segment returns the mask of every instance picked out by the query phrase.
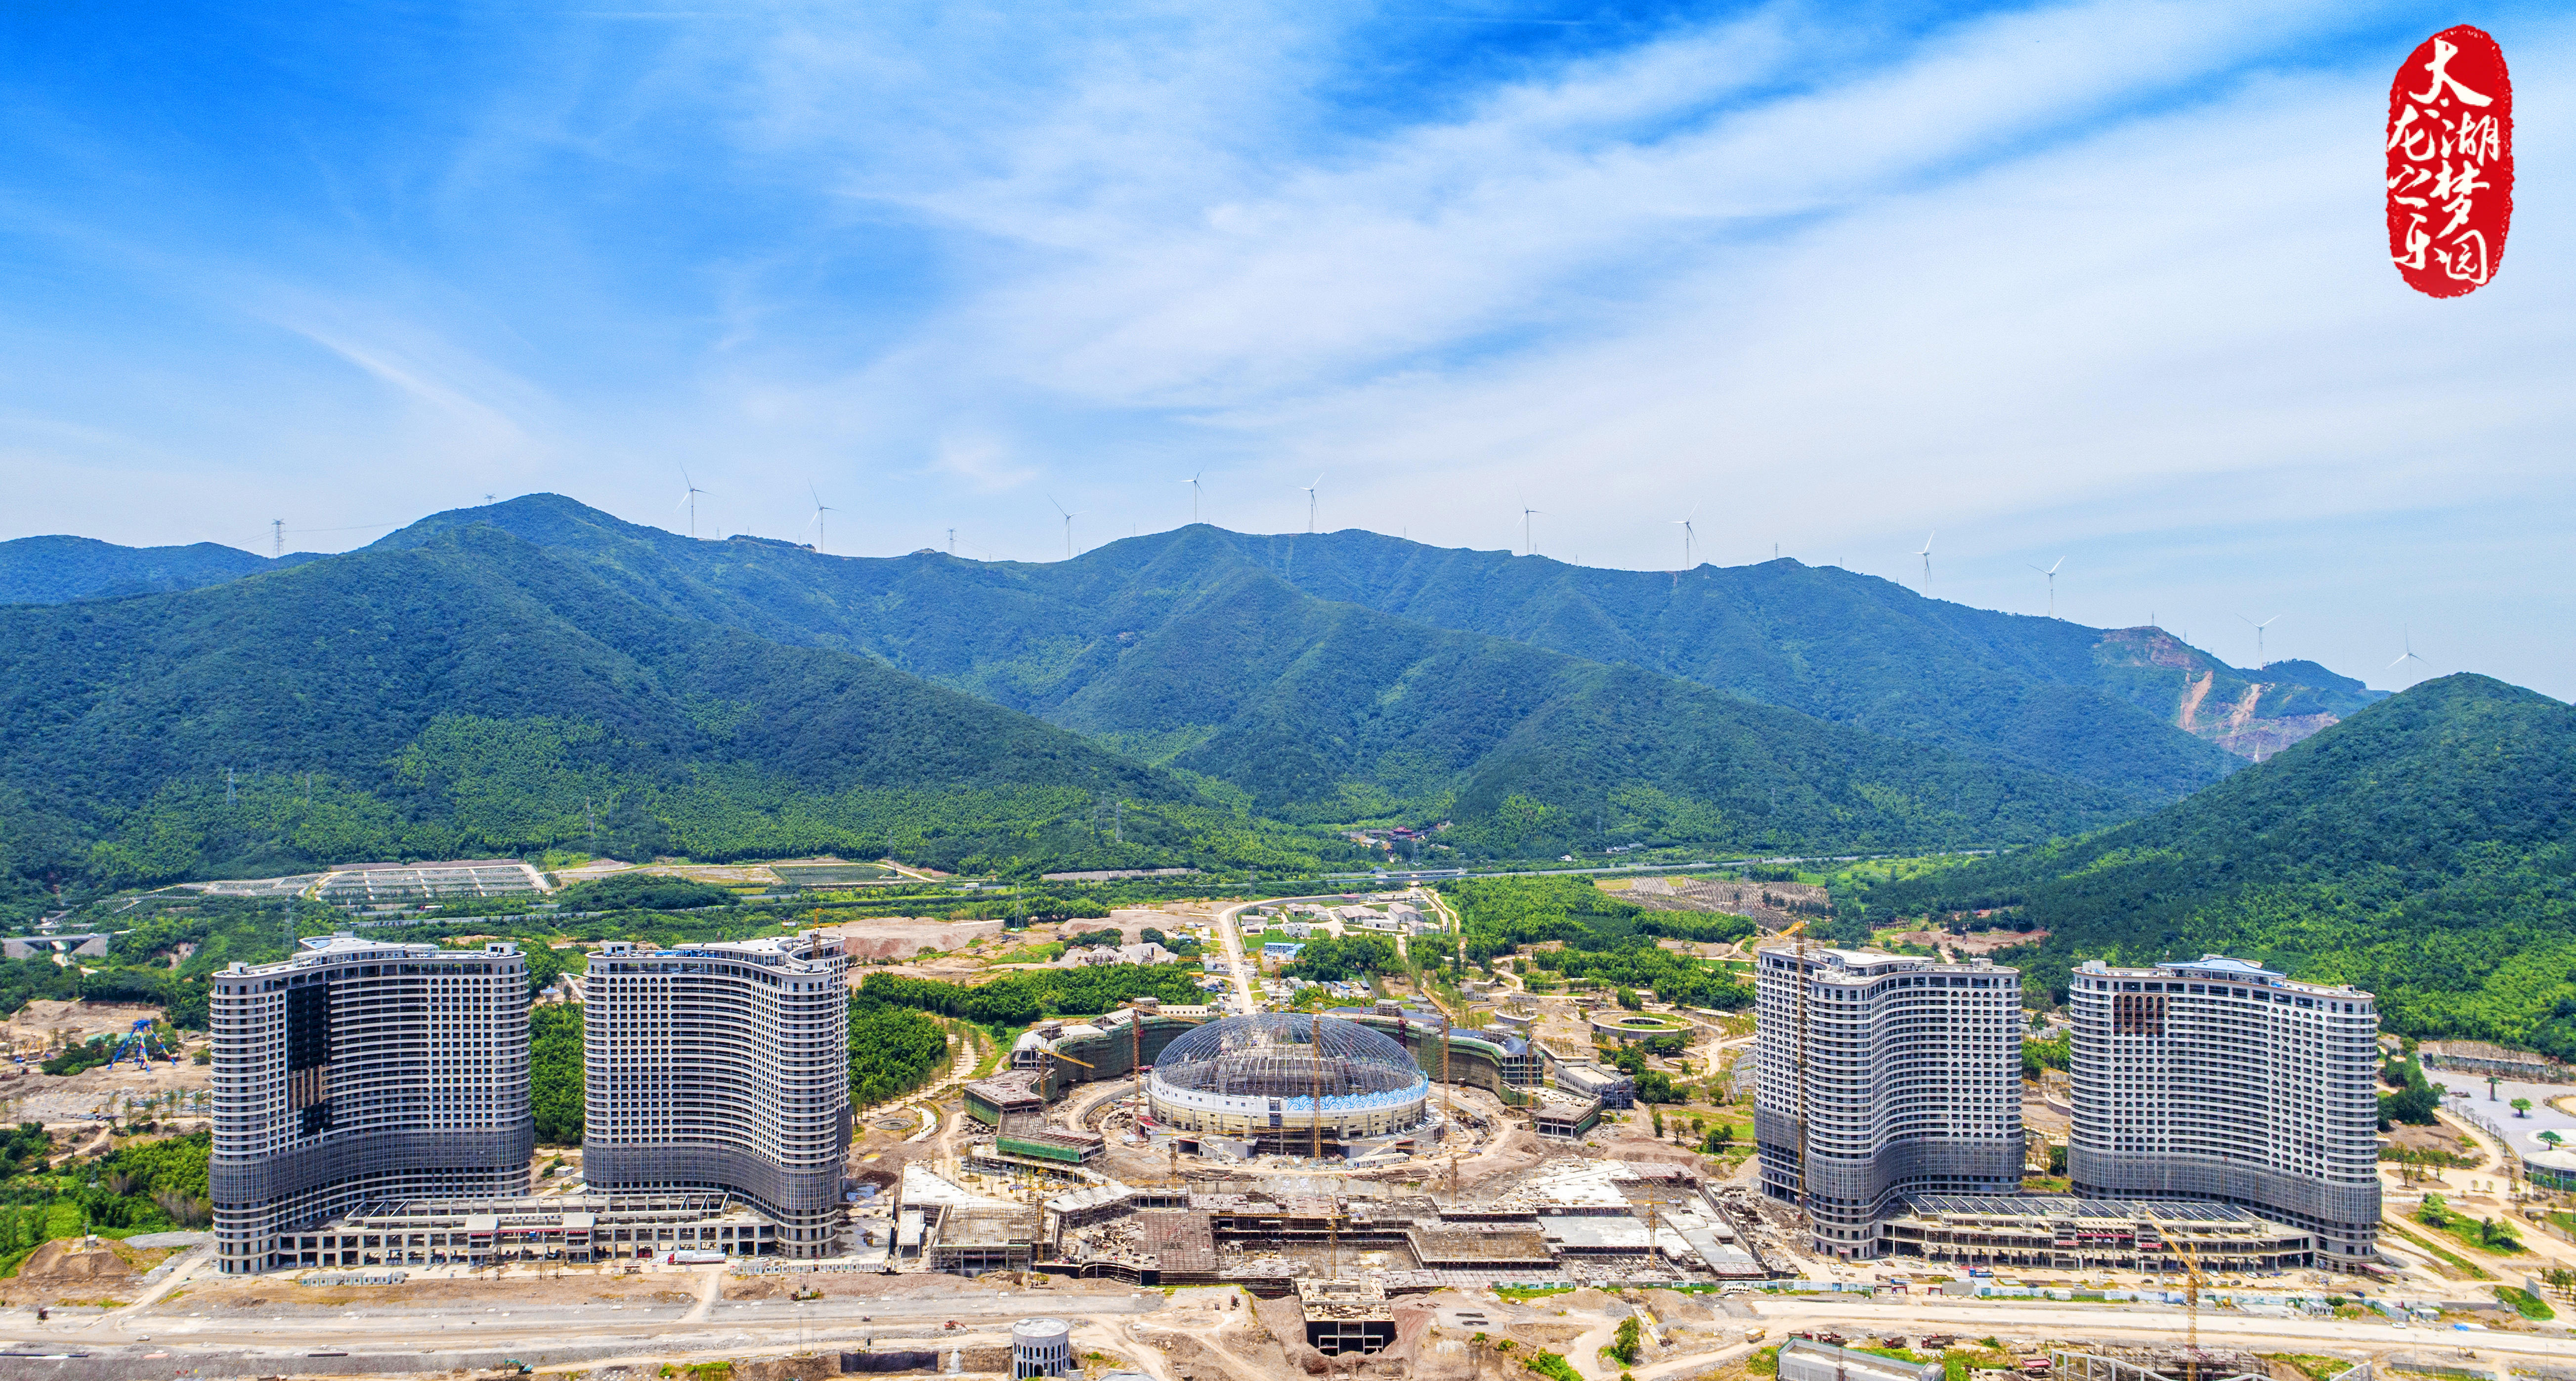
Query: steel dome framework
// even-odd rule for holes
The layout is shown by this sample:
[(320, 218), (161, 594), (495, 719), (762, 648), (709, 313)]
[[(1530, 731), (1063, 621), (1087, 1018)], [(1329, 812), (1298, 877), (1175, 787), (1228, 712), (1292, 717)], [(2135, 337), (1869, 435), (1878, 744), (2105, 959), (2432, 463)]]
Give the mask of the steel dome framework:
[(1327, 1098), (1406, 1092), (1427, 1082), (1405, 1048), (1383, 1033), (1339, 1019), (1284, 1013), (1265, 1013), (1219, 1020), (1171, 1041), (1155, 1061), (1155, 1079), (1176, 1089), (1234, 1097)]

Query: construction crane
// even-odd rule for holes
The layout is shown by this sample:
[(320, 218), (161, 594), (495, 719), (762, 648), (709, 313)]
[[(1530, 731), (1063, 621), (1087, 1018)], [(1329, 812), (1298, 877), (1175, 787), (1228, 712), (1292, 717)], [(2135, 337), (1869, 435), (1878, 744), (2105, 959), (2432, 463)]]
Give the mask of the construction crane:
[(1322, 1165), (1321, 1144), (1321, 1112), (1320, 1091), (1321, 1069), (1323, 1057), (1320, 1036), (1320, 1011), (1312, 1016), (1310, 1035), (1310, 1125), (1312, 1157), (1318, 1166)]
[(1054, 1049), (1050, 1046), (1040, 1046), (1041, 1051), (1046, 1055), (1087, 1069), (1096, 1069), (1089, 1062), (1083, 1061)]
[(2159, 1235), (2175, 1252), (2185, 1267), (2186, 1281), (2185, 1297), (2187, 1325), (2186, 1381), (2198, 1381), (2201, 1352), (2198, 1340), (2198, 1313), (2201, 1290), (2207, 1281), (2194, 1252), (2181, 1236), (2165, 1231), (2166, 1222), (2142, 1204), (2141, 1216), (2157, 1225)]
[(1812, 1247), (1812, 1214), (1809, 1187), (1808, 1064), (1809, 1027), (1808, 1002), (1811, 979), (1807, 962), (1806, 919), (1800, 918), (1784, 931), (1781, 937), (1795, 940), (1796, 984), (1796, 1010), (1794, 1044), (1798, 1162), (1798, 1209), (1810, 1219)]

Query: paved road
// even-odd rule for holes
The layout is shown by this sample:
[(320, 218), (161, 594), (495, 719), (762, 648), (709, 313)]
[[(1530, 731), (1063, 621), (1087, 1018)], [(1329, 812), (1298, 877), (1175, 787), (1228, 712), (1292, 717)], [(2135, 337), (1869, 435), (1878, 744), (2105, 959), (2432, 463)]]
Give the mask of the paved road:
[[(1834, 1324), (1880, 1332), (1947, 1332), (1971, 1337), (1995, 1334), (2034, 1338), (2173, 1345), (2185, 1329), (2184, 1311), (2176, 1306), (2080, 1305), (2025, 1301), (1979, 1301), (1942, 1298), (1873, 1300), (1855, 1296), (1753, 1296), (1744, 1297), (1777, 1338), (1786, 1327)], [(2554, 1335), (2454, 1331), (2445, 1326), (2398, 1327), (2388, 1322), (2261, 1318), (2213, 1308), (2201, 1310), (2199, 1328), (2202, 1345), (2251, 1350), (2293, 1350), (2315, 1344), (2352, 1349), (2403, 1348), (2414, 1352), (2462, 1348), (2563, 1362), (2576, 1358), (2576, 1344), (2562, 1330)]]
[(695, 1296), (689, 1303), (494, 1304), (296, 1314), (206, 1313), (199, 1298), (121, 1309), (103, 1317), (61, 1318), (39, 1325), (28, 1310), (0, 1311), (0, 1344), (80, 1349), (118, 1346), (145, 1340), (178, 1348), (243, 1349), (298, 1355), (319, 1350), (370, 1351), (399, 1336), (409, 1347), (434, 1334), (441, 1346), (480, 1350), (606, 1343), (682, 1350), (731, 1346), (744, 1340), (792, 1348), (801, 1335), (812, 1341), (933, 1334), (955, 1339), (942, 1325), (954, 1319), (968, 1330), (997, 1328), (1032, 1314), (1118, 1316), (1148, 1313), (1165, 1305), (1161, 1293), (1112, 1289), (1009, 1291), (968, 1288), (927, 1297), (720, 1301), (724, 1267), (673, 1269), (670, 1284)]
[[(1115, 1325), (1165, 1308), (1161, 1293), (1113, 1289), (1006, 1291), (967, 1287), (927, 1297), (714, 1301), (703, 1292), (723, 1268), (670, 1269), (671, 1284), (700, 1297), (688, 1303), (545, 1305), (498, 1303), (476, 1307), (265, 1316), (191, 1310), (196, 1298), (122, 1310), (103, 1319), (60, 1320), (37, 1326), (27, 1310), (0, 1311), (0, 1343), (56, 1350), (87, 1350), (149, 1341), (161, 1347), (247, 1349), (289, 1356), (325, 1350), (368, 1351), (397, 1336), (479, 1351), (606, 1343), (673, 1355), (717, 1348), (733, 1353), (931, 1337), (953, 1344), (988, 1341), (1018, 1318), (1044, 1314)], [(2184, 1330), (2178, 1307), (1952, 1299), (1948, 1297), (1774, 1296), (1742, 1295), (1774, 1341), (1791, 1329), (1823, 1326), (1880, 1333), (1946, 1332), (1969, 1336), (2173, 1345)], [(2211, 1308), (2200, 1315), (2204, 1346), (2258, 1351), (2347, 1350), (2467, 1351), (2495, 1362), (2576, 1360), (2576, 1344), (2565, 1333), (2466, 1332), (2372, 1321), (2261, 1318)], [(1643, 1370), (1641, 1376), (1687, 1372), (1703, 1355)]]
[[(1637, 864), (1547, 869), (1463, 870), (1390, 870), (1365, 874), (1323, 874), (1326, 881), (1374, 881), (1383, 884), (1433, 880), (1594, 875), (1598, 874), (1671, 872), (1747, 866), (1858, 862), (1909, 855), (1849, 855), (1841, 856), (1766, 856), (1672, 864)], [(1963, 856), (1986, 856), (1995, 850), (1978, 849), (1954, 851)]]
[[(1252, 907), (1307, 902), (1334, 901), (1381, 894), (1390, 889), (1379, 888), (1331, 892), (1289, 897), (1271, 897), (1236, 903), (1216, 911), (1215, 920), (1241, 1010), (1246, 1013), (1261, 1011), (1261, 1006), (1251, 982), (1253, 965), (1248, 963), (1236, 918), (1239, 913)], [(1418, 894), (1419, 889), (1404, 889), (1409, 894)]]

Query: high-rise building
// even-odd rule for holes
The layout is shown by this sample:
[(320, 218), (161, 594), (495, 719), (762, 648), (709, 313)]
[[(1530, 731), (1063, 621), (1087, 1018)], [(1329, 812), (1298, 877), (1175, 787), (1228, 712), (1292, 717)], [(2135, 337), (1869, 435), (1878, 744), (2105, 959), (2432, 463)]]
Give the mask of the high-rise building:
[(779, 1255), (814, 1257), (837, 1251), (845, 1159), (852, 1135), (844, 958), (837, 937), (811, 930), (802, 935), (657, 949), (612, 941), (590, 958), (586, 982), (584, 1179), (595, 1189), (718, 1189), (735, 1194), (779, 1223)]
[(529, 998), (525, 960), (508, 942), (465, 951), (340, 936), (302, 940), (302, 953), (266, 966), (235, 963), (213, 977), (210, 1001), (214, 1110), (209, 1182), (220, 1269), (227, 1273), (332, 1263), (295, 1232), (378, 1200), (509, 1196), (527, 1193), (533, 1136), (529, 1096)]
[(2300, 983), (2246, 961), (2212, 955), (2148, 968), (2112, 968), (2093, 960), (2076, 969), (2071, 979), (2073, 1123), (2067, 1168), (2077, 1195), (2129, 1199), (2181, 1198), (2227, 1202), (2314, 1232), (2325, 1242), (2325, 1265), (2353, 1265), (2373, 1258), (2381, 1210), (2376, 1139), (2377, 1016), (2372, 995), (2347, 987)]
[(1981, 962), (1953, 963), (1866, 951), (1771, 947), (1757, 955), (1756, 1130), (1764, 1192), (1806, 1207), (1817, 1252), (1856, 1259), (1885, 1253), (1882, 1225), (1907, 1193), (2011, 1193), (2018, 1188), (2024, 1154), (2020, 1105), (2020, 992), (2018, 971)]

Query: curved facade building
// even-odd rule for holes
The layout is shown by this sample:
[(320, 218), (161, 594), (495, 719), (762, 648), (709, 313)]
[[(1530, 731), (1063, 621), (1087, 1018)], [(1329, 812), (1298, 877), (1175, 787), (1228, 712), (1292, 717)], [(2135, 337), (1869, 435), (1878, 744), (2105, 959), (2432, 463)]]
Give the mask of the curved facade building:
[(209, 1176), (219, 1268), (226, 1273), (347, 1264), (296, 1233), (382, 1199), (503, 1198), (527, 1193), (533, 1138), (529, 1101), (528, 985), (524, 958), (507, 942), (470, 951), (368, 941), (345, 935), (303, 940), (303, 952), (277, 964), (232, 965), (212, 979), (210, 1002), (214, 1111)]
[(1161, 1051), (1147, 1090), (1155, 1120), (1174, 1129), (1235, 1137), (1292, 1150), (1318, 1136), (1336, 1144), (1409, 1132), (1423, 1124), (1430, 1083), (1403, 1047), (1386, 1035), (1338, 1018), (1288, 1013), (1268, 1013), (1225, 1018), (1182, 1035)]
[(1818, 1253), (1856, 1259), (1886, 1252), (1882, 1226), (1907, 1193), (2008, 1194), (2019, 1188), (2024, 1149), (2020, 1107), (2020, 991), (2018, 970), (1981, 963), (1957, 964), (1865, 951), (1768, 948), (1758, 953), (1756, 1134), (1765, 1193), (1807, 1206)]
[(779, 1222), (778, 1254), (813, 1258), (836, 1251), (842, 1208), (843, 1165), (851, 1137), (847, 1007), (841, 950), (833, 937), (810, 931), (802, 936), (653, 949), (612, 941), (589, 960), (586, 986), (584, 1178), (596, 1190), (724, 1190)]
[(2111, 968), (2095, 960), (2076, 969), (2070, 985), (2073, 1121), (2067, 1165), (2075, 1194), (2087, 1197), (2208, 1200), (2237, 1205), (2317, 1233), (2325, 1245), (2323, 1264), (2351, 1267), (2373, 1259), (2381, 1210), (2376, 1137), (2377, 1018), (2372, 994), (2345, 987), (2300, 983), (2242, 960), (2211, 955), (2149, 968)]

